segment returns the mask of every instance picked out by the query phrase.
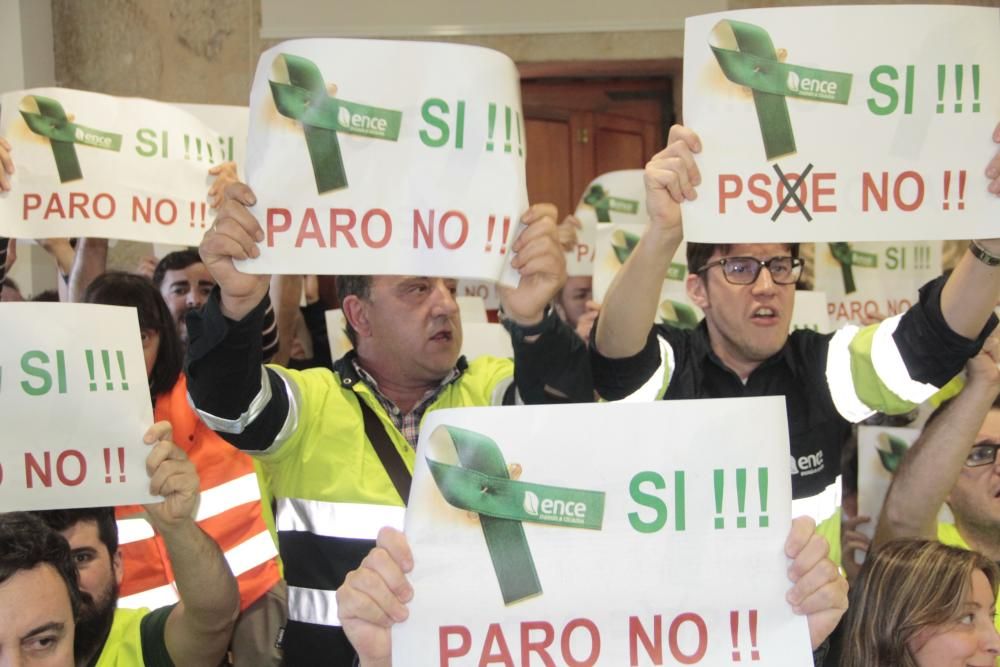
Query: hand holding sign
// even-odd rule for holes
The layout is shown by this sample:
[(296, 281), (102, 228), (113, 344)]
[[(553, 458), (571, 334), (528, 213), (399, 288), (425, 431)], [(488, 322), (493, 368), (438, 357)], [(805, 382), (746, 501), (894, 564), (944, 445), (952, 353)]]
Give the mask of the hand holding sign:
[(404, 621), (408, 616), (406, 605), (413, 596), (413, 590), (406, 578), (413, 566), (413, 557), (404, 533), (390, 527), (384, 527), (379, 532), (375, 547), (363, 561), (358, 569), (348, 574), (343, 585), (337, 591), (337, 604), (338, 616), (348, 638), (359, 655), (361, 667), (392, 667), (391, 628), (393, 624)]
[(154, 526), (161, 530), (185, 521), (190, 521), (194, 515), (199, 497), (199, 478), (194, 465), (183, 451), (172, 440), (172, 427), (169, 422), (161, 421), (152, 425), (143, 436), (144, 443), (153, 446), (146, 459), (146, 471), (150, 479), (150, 493), (163, 498), (162, 502), (144, 505), (149, 517)]
[(501, 300), (504, 311), (509, 318), (522, 325), (531, 325), (541, 322), (545, 308), (566, 281), (565, 259), (559, 242), (556, 223), (556, 206), (549, 204), (535, 204), (520, 219), (526, 226), (514, 242), (513, 249), (515, 255), (510, 265), (519, 272), (522, 277), (517, 288), (501, 287)]
[[(413, 598), (414, 592), (406, 577), (413, 567), (413, 557), (405, 534), (393, 528), (385, 527), (380, 531), (375, 547), (356, 570), (349, 574), (337, 592), (338, 616), (350, 641), (358, 652), (361, 667), (392, 666), (391, 626), (408, 618), (407, 603)], [(789, 577), (794, 583), (786, 596), (795, 613), (807, 615), (812, 646), (817, 648), (834, 629), (847, 609), (847, 583), (827, 556), (829, 548), (824, 538), (815, 532), (815, 523), (809, 517), (800, 517), (793, 520), (784, 553), (790, 558)]]
[(806, 614), (808, 620), (812, 647), (817, 648), (836, 627), (848, 606), (848, 584), (846, 579), (840, 575), (835, 564), (828, 558), (829, 546), (824, 538), (815, 532), (815, 522), (809, 517), (794, 518), (785, 548), (785, 553), (792, 561), (789, 570), (789, 577), (794, 583), (786, 598), (796, 614)]
[(14, 173), (14, 164), (11, 157), (11, 146), (7, 140), (0, 136), (0, 193), (11, 190), (10, 175)]
[(697, 135), (689, 129), (680, 125), (673, 125), (670, 130), (666, 147), (652, 158), (646, 166), (645, 175), (647, 202), (647, 209), (651, 222), (668, 230), (679, 229), (681, 222), (680, 203), (697, 198), (695, 187), (701, 184), (701, 176), (693, 155), (701, 152), (701, 142)]
[(236, 182), (226, 188), (226, 199), (220, 208), (218, 217), (213, 225), (206, 233), (199, 248), (202, 260), (221, 290), (223, 314), (232, 319), (240, 320), (262, 300), (269, 288), (269, 276), (242, 273), (233, 264), (234, 259), (244, 259), (256, 257), (260, 254), (257, 243), (263, 240), (263, 229), (247, 207), (256, 203), (256, 197), (247, 185)]

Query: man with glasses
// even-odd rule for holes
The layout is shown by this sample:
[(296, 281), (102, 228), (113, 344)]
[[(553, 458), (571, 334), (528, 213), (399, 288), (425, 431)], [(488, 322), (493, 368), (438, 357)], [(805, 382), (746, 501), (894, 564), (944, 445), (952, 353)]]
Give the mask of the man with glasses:
[[(646, 165), (645, 177), (650, 226), (607, 292), (591, 346), (595, 387), (603, 398), (642, 400), (784, 395), (789, 422), (794, 515), (812, 515), (830, 544), (834, 561), (839, 561), (839, 522), (833, 518), (840, 505), (840, 453), (854, 423), (877, 411), (906, 413), (958, 373), (966, 361), (978, 351), (996, 319), (991, 314), (1000, 294), (1000, 239), (974, 242), (946, 283), (942, 277), (921, 289), (920, 302), (906, 313), (867, 328), (847, 327), (827, 336), (810, 331), (789, 332), (796, 282), (801, 271), (797, 245), (776, 243), (688, 244), (687, 294), (706, 316), (696, 329), (684, 331), (654, 322), (660, 290), (672, 257), (682, 239), (681, 203), (696, 197), (701, 178), (694, 156), (701, 151), (701, 140), (689, 128), (673, 126), (667, 146)], [(1000, 194), (1000, 156), (995, 156), (986, 171), (987, 189)], [(992, 138), (1000, 143), (1000, 125)]]
[[(997, 365), (1000, 354), (1000, 341), (995, 333), (984, 344), (983, 351), (967, 364), (966, 386), (957, 396), (944, 402), (928, 419), (920, 436), (907, 453), (896, 473), (882, 509), (874, 540), (875, 548), (892, 539), (908, 537), (936, 538), (944, 544), (977, 551), (1000, 563), (1000, 465), (997, 461), (997, 452), (1000, 447), (1000, 372)], [(937, 522), (940, 506), (946, 501), (954, 517), (954, 524)], [(1000, 615), (996, 626), (1000, 631)]]

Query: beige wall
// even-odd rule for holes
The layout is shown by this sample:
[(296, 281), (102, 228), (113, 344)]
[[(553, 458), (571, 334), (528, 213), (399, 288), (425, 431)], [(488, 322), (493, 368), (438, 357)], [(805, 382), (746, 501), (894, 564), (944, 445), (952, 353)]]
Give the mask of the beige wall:
[[(60, 85), (119, 95), (139, 96), (168, 101), (235, 104), (245, 104), (258, 55), (276, 41), (260, 39), (260, 0), (52, 0), (56, 81)], [(477, 44), (503, 51), (520, 63), (554, 61), (619, 60), (677, 58), (682, 54), (683, 36), (680, 30), (524, 35), (492, 35), (434, 38), (448, 41)], [(787, 0), (728, 0), (729, 8), (831, 4), (860, 4), (856, 1), (832, 3)], [(965, 0), (961, 3), (1000, 7), (1000, 0), (985, 1)]]

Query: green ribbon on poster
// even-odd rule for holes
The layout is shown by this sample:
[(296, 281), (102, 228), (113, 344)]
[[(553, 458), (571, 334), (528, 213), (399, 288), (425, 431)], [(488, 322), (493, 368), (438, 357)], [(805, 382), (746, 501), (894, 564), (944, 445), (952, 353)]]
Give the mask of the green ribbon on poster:
[(542, 589), (522, 525), (525, 521), (549, 525), (601, 530), (605, 496), (604, 492), (559, 487), (511, 480), (502, 452), (491, 438), (476, 432), (452, 426), (440, 426), (430, 435), (433, 442), (445, 437), (455, 449), (460, 466), (426, 459), (432, 475), (446, 501), (454, 507), (477, 513), (505, 604), (509, 604), (540, 594)]
[(852, 74), (788, 64), (779, 62), (771, 38), (762, 27), (729, 19), (718, 22), (712, 31), (710, 46), (725, 76), (731, 81), (751, 89), (768, 161), (796, 151), (796, 145), (785, 98), (790, 96), (817, 101), (846, 105), (849, 100)]
[(877, 255), (852, 249), (849, 243), (843, 242), (829, 243), (830, 252), (834, 258), (841, 266), (845, 294), (851, 294), (857, 290), (853, 272), (854, 265), (866, 268), (877, 268), (878, 262)]
[(54, 99), (38, 95), (30, 95), (22, 98), (19, 107), (20, 113), (31, 132), (46, 138), (50, 141), (59, 177), (62, 183), (81, 179), (83, 175), (75, 148), (75, 144), (119, 152), (122, 144), (122, 135), (89, 128), (70, 121), (61, 104)]
[(583, 198), (583, 202), (594, 207), (599, 222), (611, 222), (610, 212), (613, 211), (631, 214), (636, 214), (638, 211), (638, 201), (610, 196), (600, 184), (594, 184)]
[(342, 132), (366, 137), (397, 141), (400, 133), (402, 112), (347, 101), (331, 97), (318, 67), (309, 59), (289, 54), (280, 54), (272, 64), (272, 78), (269, 82), (276, 108), (280, 114), (302, 123), (318, 191), (320, 194), (336, 189), (347, 187), (348, 182), (337, 133)]

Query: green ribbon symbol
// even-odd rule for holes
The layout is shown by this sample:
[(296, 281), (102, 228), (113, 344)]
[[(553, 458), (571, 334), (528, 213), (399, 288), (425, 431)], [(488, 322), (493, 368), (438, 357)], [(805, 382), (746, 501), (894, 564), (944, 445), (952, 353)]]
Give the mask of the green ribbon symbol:
[(331, 97), (328, 93), (326, 84), (316, 64), (305, 58), (289, 54), (280, 54), (272, 64), (272, 78), (269, 82), (276, 108), (280, 114), (302, 123), (306, 142), (319, 194), (348, 186), (348, 182), (337, 133), (342, 132), (367, 137), (394, 141), (398, 140), (402, 118), (402, 112), (355, 103)]
[(452, 426), (440, 426), (431, 434), (431, 441), (439, 452), (444, 444), (452, 447), (457, 455), (459, 466), (426, 459), (432, 475), (445, 500), (454, 507), (478, 513), (483, 533), (504, 600), (506, 605), (540, 594), (542, 590), (522, 525), (525, 521), (558, 526), (600, 530), (602, 525), (605, 493), (601, 492), (558, 487), (511, 480), (501, 450), (492, 439), (482, 434)]
[(34, 133), (49, 139), (61, 183), (81, 179), (83, 175), (75, 149), (75, 144), (119, 152), (121, 148), (122, 135), (89, 128), (70, 121), (60, 103), (52, 98), (36, 95), (22, 97), (19, 108), (22, 117), (30, 130)]
[(751, 88), (768, 161), (797, 151), (785, 97), (789, 96), (812, 100), (847, 105), (849, 98), (852, 79), (852, 74), (806, 67), (779, 62), (771, 38), (762, 27), (734, 20), (722, 20), (713, 28), (710, 46), (724, 74), (730, 81)]
[(617, 228), (612, 234), (611, 239), (611, 244), (616, 257), (621, 264), (625, 263), (639, 242), (640, 236), (631, 232)]
[(857, 290), (853, 272), (853, 266), (858, 266), (866, 268), (877, 268), (878, 260), (876, 254), (853, 250), (849, 243), (842, 242), (829, 243), (830, 252), (834, 258), (841, 266), (845, 294), (851, 294)]
[(583, 202), (594, 207), (599, 222), (611, 222), (610, 212), (613, 211), (630, 214), (636, 214), (638, 211), (638, 201), (615, 197), (610, 196), (600, 184), (594, 184), (589, 190), (583, 198)]

